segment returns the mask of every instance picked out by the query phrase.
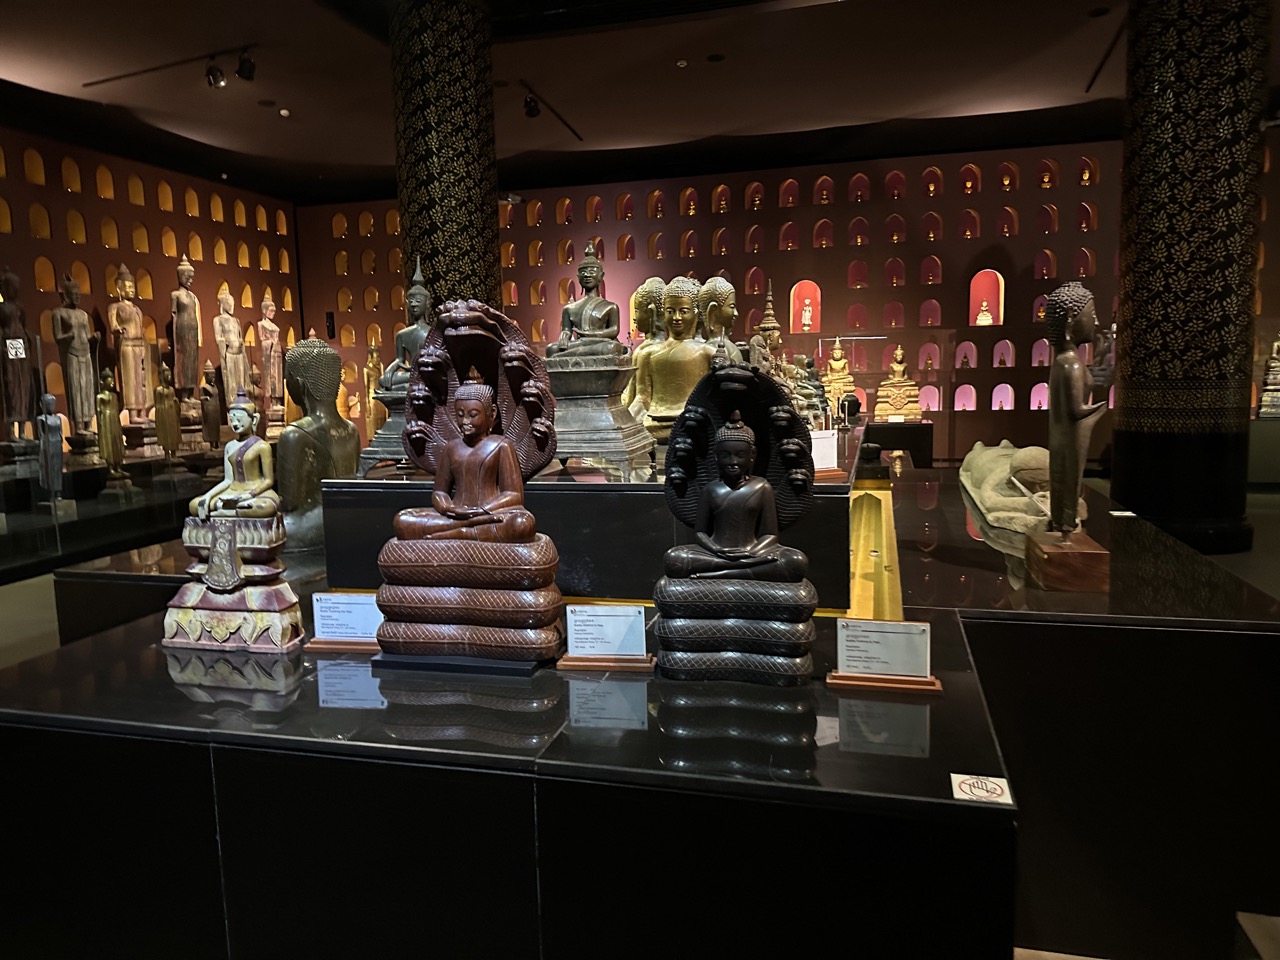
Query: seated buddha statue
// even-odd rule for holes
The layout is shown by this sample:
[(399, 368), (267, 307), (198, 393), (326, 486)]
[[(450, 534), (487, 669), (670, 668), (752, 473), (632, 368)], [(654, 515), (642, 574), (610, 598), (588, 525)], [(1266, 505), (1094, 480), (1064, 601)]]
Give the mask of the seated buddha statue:
[(664, 555), (664, 575), (655, 585), (653, 597), (659, 615), (652, 626), (660, 644), (657, 668), (667, 679), (737, 680), (781, 685), (806, 683), (812, 670), (813, 615), (818, 597), (807, 577), (808, 561), (802, 552), (780, 544), (779, 531), (799, 518), (812, 500), (813, 467), (809, 432), (780, 383), (769, 375), (742, 366), (726, 365), (718, 367), (700, 381), (672, 432), (665, 479), (667, 503), (678, 521), (693, 529), (694, 542), (670, 548)]
[(695, 529), (697, 544), (673, 547), (664, 558), (665, 575), (674, 578), (727, 578), (797, 582), (807, 577), (808, 561), (802, 552), (779, 544), (777, 516), (773, 490), (766, 479), (750, 475), (756, 458), (755, 433), (741, 421), (738, 411), (716, 434), (714, 445), (719, 478), (702, 489)]
[(916, 422), (922, 420), (922, 413), (919, 402), (919, 387), (907, 377), (907, 369), (903, 347), (899, 344), (895, 349), (890, 366), (890, 377), (883, 381), (878, 389), (875, 410), (875, 421)]
[(983, 299), (973, 321), (975, 325), (992, 325), (994, 322), (994, 317), (989, 308), (989, 300)]
[(394, 525), (396, 536), (404, 540), (437, 539), (459, 539), (519, 543), (532, 542), (537, 531), (534, 516), (523, 508), (523, 483), (515, 451), (507, 437), (492, 434), (497, 414), (494, 389), (481, 381), (474, 369), (471, 377), (454, 391), (453, 412), (460, 436), (450, 439), (438, 460), (431, 507), (409, 508), (398, 513)]
[(853, 392), (856, 385), (849, 368), (849, 362), (845, 355), (840, 338), (837, 338), (820, 380), (833, 410), (839, 410), (841, 398), (846, 394)]
[(593, 244), (588, 242), (583, 258), (576, 273), (584, 296), (564, 306), (562, 313), (561, 333), (558, 341), (548, 345), (546, 350), (547, 358), (563, 355), (568, 356), (606, 355), (620, 357), (626, 353), (626, 347), (617, 339), (620, 327), (619, 305), (600, 296), (599, 289), (604, 273), (601, 263), (596, 257)]
[(228, 423), (235, 435), (224, 447), (225, 478), (210, 490), (190, 501), (190, 516), (206, 521), (213, 517), (268, 518), (277, 516), (281, 499), (273, 488), (274, 474), (271, 447), (253, 432), (259, 418), (255, 408), (242, 387), (228, 409)]
[(186, 570), (193, 580), (182, 587), (167, 606), (163, 646), (282, 654), (297, 647), (302, 642), (303, 628), (299, 601), (291, 586), (281, 579), (284, 569), (277, 558), (287, 539), (280, 512), (280, 499), (273, 488), (274, 474), (271, 446), (254, 432), (260, 416), (242, 386), (228, 409), (228, 423), (234, 435), (224, 448), (225, 478), (206, 493), (193, 499), (182, 532), (183, 546), (194, 561)]
[(405, 308), (409, 324), (395, 334), (395, 354), (392, 363), (386, 367), (380, 385), (383, 390), (402, 393), (406, 390), (413, 365), (430, 330), (431, 322), (428, 314), (429, 298), (421, 268), (421, 261), (419, 257), (411, 285), (405, 294)]

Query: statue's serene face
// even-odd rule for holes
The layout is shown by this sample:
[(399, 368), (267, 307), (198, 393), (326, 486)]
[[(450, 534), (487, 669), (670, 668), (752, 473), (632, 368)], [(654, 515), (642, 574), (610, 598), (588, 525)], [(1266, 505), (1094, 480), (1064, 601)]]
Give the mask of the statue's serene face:
[(1093, 300), (1089, 301), (1077, 314), (1073, 324), (1075, 334), (1073, 339), (1077, 343), (1091, 342), (1095, 338), (1097, 322), (1096, 312)]
[(729, 330), (737, 320), (739, 315), (736, 303), (736, 292), (731, 292), (726, 298), (724, 303), (717, 306), (710, 312), (715, 314), (709, 318), (714, 328)]
[(696, 319), (696, 309), (691, 298), (685, 297), (671, 297), (664, 300), (664, 309), (665, 325), (669, 336), (673, 339), (680, 340), (685, 338), (693, 329)]
[(406, 306), (409, 317), (416, 322), (424, 317), (426, 306), (426, 295), (422, 291), (416, 290), (411, 290), (406, 296)]
[(721, 478), (731, 486), (735, 486), (748, 477), (753, 463), (755, 454), (753, 446), (744, 440), (730, 439), (719, 442), (716, 446), (715, 454)]
[(274, 304), (267, 304), (262, 311), (263, 318), (267, 320), (273, 320), (276, 313), (276, 308)]
[(133, 300), (136, 291), (134, 279), (117, 279), (117, 291), (122, 299)]
[(589, 292), (598, 288), (603, 276), (603, 270), (597, 263), (586, 262), (580, 265), (577, 272), (580, 286), (584, 292)]
[(78, 287), (74, 286), (63, 291), (63, 299), (66, 305), (72, 308), (78, 308), (81, 298), (81, 293)]
[(177, 274), (179, 285), (185, 289), (190, 290), (194, 280), (194, 270), (180, 270)]
[(494, 421), (494, 407), (480, 400), (472, 399), (455, 400), (454, 408), (455, 422), (464, 441), (469, 445), (473, 445), (490, 434)]
[(894, 355), (894, 361), (901, 364), (904, 360), (904, 352), (901, 347), (900, 347), (895, 350)]
[(234, 301), (229, 294), (222, 294), (219, 298), (219, 304), (221, 309), (224, 314), (231, 315), (234, 309)]
[(832, 360), (841, 360), (844, 356), (844, 350), (838, 345), (833, 348), (831, 356)]
[(245, 435), (250, 431), (252, 418), (247, 410), (240, 408), (232, 408), (228, 414), (228, 423), (237, 437), (241, 437)]

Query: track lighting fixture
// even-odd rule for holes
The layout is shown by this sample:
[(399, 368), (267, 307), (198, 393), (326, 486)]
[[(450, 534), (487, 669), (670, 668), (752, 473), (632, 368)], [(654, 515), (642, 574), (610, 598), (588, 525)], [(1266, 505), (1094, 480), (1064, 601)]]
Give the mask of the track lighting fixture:
[(223, 70), (210, 60), (206, 67), (205, 73), (205, 77), (209, 86), (213, 88), (222, 88), (226, 86), (226, 78)]
[(524, 111), (527, 118), (535, 118), (539, 116), (541, 112), (541, 107), (537, 98), (531, 94), (527, 94), (524, 100)]
[(256, 63), (249, 55), (248, 49), (240, 53), (235, 75), (239, 78), (246, 81), (250, 81), (254, 80), (256, 69)]

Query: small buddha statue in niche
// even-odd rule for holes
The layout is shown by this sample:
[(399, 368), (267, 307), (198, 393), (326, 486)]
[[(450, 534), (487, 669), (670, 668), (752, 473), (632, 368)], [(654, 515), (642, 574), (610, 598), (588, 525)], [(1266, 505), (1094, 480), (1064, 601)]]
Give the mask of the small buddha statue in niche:
[(824, 249), (828, 247), (829, 243), (828, 238), (824, 236), (820, 241), (820, 247)]
[(1011, 190), (1012, 186), (1012, 178), (1010, 174), (1006, 173), (1001, 176), (1001, 182), (1002, 190), (1007, 191)]
[(753, 211), (757, 211), (761, 209), (761, 198), (758, 194), (753, 196), (751, 202), (751, 208)]
[(728, 206), (727, 198), (721, 196), (718, 202), (718, 213), (722, 214), (727, 212)]
[(804, 303), (801, 313), (801, 327), (803, 332), (807, 333), (811, 331), (812, 325), (813, 308), (811, 298), (804, 298)]
[(830, 202), (829, 194), (828, 190), (824, 189), (821, 192), (819, 202), (822, 205), (828, 205)]
[(963, 192), (966, 194), (971, 194), (973, 191), (973, 179), (965, 179), (963, 182)]
[(696, 215), (696, 204), (694, 200), (690, 199), (687, 206), (686, 215), (692, 216)]
[(975, 325), (994, 325), (994, 317), (989, 308), (988, 300), (984, 299), (980, 302), (980, 307), (975, 316)]
[(1051, 171), (1044, 170), (1041, 175), (1040, 187), (1043, 189), (1047, 189), (1052, 187), (1052, 176)]
[(965, 227), (963, 234), (964, 239), (972, 239), (972, 231), (970, 227)]
[(660, 200), (655, 202), (654, 211), (654, 215), (655, 219), (662, 219), (664, 216), (664, 211), (662, 201)]
[(862, 202), (863, 198), (863, 194), (861, 190), (855, 191), (854, 201), (858, 203)]
[(927, 185), (927, 194), (931, 197), (936, 194), (936, 183), (931, 181)]
[(759, 247), (758, 243), (753, 243), (752, 248), (752, 253), (756, 255), (759, 251)]
[(891, 234), (891, 242), (895, 244), (900, 242), (901, 236), (898, 231), (893, 231)]
[(963, 354), (961, 357), (961, 361), (960, 365), (962, 369), (968, 369), (972, 366), (968, 354)]
[(1005, 410), (1005, 405), (1003, 399), (998, 401), (998, 407), (997, 409), (1001, 411)]
[(655, 259), (659, 260), (664, 259), (664, 252), (663, 248), (659, 247), (656, 252)]
[(927, 240), (932, 243), (935, 239), (935, 233), (933, 229), (929, 229), (927, 233)]
[(1006, 355), (1002, 352), (999, 356), (997, 367), (1007, 367)]
[(1090, 169), (1086, 166), (1081, 169), (1080, 176), (1080, 186), (1085, 187), (1091, 186), (1092, 182)]
[(1041, 321), (1045, 321), (1046, 311), (1045, 304), (1042, 302), (1037, 308), (1036, 312), (1037, 320)]
[(633, 219), (633, 210), (630, 208), (628, 208), (625, 213), (624, 218), (625, 221), (629, 221)]
[(1089, 232), (1089, 223), (1087, 218), (1082, 218), (1080, 222), (1080, 232)]

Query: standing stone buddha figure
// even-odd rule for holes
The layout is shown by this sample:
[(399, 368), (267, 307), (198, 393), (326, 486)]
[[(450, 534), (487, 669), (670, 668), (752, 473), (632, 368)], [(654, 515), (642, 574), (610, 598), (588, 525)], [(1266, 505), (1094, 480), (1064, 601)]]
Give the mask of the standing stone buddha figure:
[(142, 422), (148, 405), (149, 365), (149, 350), (143, 327), (143, 313), (133, 301), (135, 294), (135, 280), (125, 265), (121, 263), (116, 280), (117, 301), (108, 306), (108, 325), (115, 337), (122, 401), (132, 423)]

